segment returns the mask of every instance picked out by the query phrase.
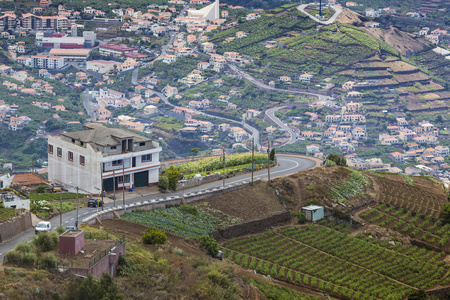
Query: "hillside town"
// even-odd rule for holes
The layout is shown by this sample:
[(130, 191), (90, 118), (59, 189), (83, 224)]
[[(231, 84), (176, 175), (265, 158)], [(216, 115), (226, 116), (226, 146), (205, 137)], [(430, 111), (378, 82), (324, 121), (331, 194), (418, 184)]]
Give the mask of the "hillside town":
[(439, 0), (394, 1), (384, 0), (323, 1), (257, 0), (168, 0), (99, 2), (78, 0), (64, 1), (41, 0), (37, 1), (0, 1), (0, 238), (0, 299), (227, 299), (448, 299), (450, 286), (450, 2)]

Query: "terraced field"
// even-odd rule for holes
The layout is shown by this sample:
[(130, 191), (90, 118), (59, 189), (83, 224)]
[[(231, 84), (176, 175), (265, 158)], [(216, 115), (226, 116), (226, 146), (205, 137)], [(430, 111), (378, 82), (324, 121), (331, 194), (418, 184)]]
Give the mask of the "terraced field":
[(354, 299), (403, 299), (414, 290), (427, 288), (441, 284), (446, 285), (450, 284), (450, 273), (448, 264), (443, 262), (444, 254), (416, 247), (373, 243), (372, 239), (362, 236), (354, 237), (330, 228), (314, 224), (301, 227), (294, 226), (278, 230), (272, 230), (262, 234), (226, 242), (222, 246), (227, 259), (233, 261), (245, 268), (252, 269), (260, 273), (294, 283), (301, 284), (337, 295)]
[(438, 189), (442, 189), (443, 188), (436, 184), (436, 191), (430, 190), (430, 188), (426, 189), (419, 186), (414, 183), (415, 179), (414, 180), (409, 177), (405, 178), (405, 183), (391, 180), (388, 178), (380, 177), (376, 179), (379, 183), (380, 190), (378, 192), (380, 196), (378, 201), (382, 203), (416, 213), (436, 219), (439, 218), (443, 206), (447, 201), (445, 195), (437, 192)]
[(432, 217), (428, 215), (422, 215), (405, 209), (387, 205), (383, 203), (360, 215), (361, 218), (372, 224), (392, 229), (410, 237), (427, 243), (445, 250), (450, 249), (450, 224), (444, 224), (438, 219), (432, 219)]

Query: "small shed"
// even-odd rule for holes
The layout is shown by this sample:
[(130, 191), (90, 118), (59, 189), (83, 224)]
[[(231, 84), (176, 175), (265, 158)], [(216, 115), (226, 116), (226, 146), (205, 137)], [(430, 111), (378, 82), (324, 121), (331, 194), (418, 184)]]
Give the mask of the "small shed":
[(324, 218), (324, 207), (315, 205), (309, 205), (311, 206), (304, 207), (302, 208), (302, 212), (305, 213), (307, 222), (308, 221), (316, 221), (320, 220)]
[(59, 253), (62, 254), (67, 254), (75, 256), (76, 255), (85, 247), (84, 232), (83, 230), (68, 230), (59, 236)]

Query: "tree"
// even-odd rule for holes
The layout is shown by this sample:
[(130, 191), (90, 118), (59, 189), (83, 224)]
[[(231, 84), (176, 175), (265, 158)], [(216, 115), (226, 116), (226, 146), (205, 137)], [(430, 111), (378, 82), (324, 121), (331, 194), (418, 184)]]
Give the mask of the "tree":
[(181, 168), (178, 166), (169, 166), (166, 172), (166, 175), (168, 179), (169, 183), (169, 189), (176, 191), (174, 190), (176, 190), (179, 177)]
[(276, 153), (275, 148), (271, 148), (273, 149), (270, 151), (269, 157), (270, 161), (273, 161), (271, 162), (275, 161), (275, 157)]
[(346, 160), (345, 158), (340, 156), (337, 154), (329, 154), (326, 159), (334, 162), (338, 166), (347, 166)]
[(444, 204), (442, 211), (442, 216), (443, 214), (444, 220), (448, 223), (450, 223), (450, 203), (445, 203), (447, 204)]
[(192, 148), (191, 150), (193, 157), (193, 161), (195, 156), (196, 155), (197, 155), (199, 151), (198, 150), (197, 148)]
[(219, 252), (219, 246), (216, 240), (213, 238), (209, 236), (204, 236), (200, 238), (200, 246), (206, 250), (208, 254), (214, 256), (218, 254)]

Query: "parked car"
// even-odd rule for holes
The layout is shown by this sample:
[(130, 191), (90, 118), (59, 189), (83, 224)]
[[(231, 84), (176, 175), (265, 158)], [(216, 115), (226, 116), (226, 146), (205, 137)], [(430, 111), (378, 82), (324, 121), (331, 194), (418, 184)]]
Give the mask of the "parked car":
[(42, 221), (43, 222), (39, 222), (35, 228), (35, 234), (37, 234), (41, 232), (47, 232), (51, 231), (51, 224), (50, 222)]
[(90, 207), (102, 207), (104, 203), (103, 202), (102, 200), (98, 199), (89, 199), (88, 204), (87, 206)]

